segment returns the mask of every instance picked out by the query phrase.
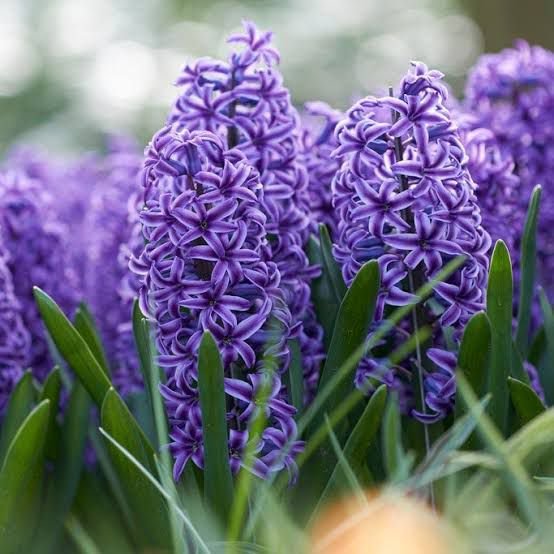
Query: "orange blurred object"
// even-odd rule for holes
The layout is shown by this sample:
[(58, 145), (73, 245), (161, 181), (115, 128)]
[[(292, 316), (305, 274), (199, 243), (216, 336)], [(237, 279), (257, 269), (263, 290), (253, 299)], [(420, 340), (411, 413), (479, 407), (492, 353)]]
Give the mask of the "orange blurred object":
[(311, 530), (311, 547), (310, 554), (460, 554), (467, 551), (460, 546), (455, 534), (446, 522), (421, 502), (398, 494), (369, 492), (365, 494), (365, 500), (358, 497), (350, 497), (333, 504), (323, 512)]

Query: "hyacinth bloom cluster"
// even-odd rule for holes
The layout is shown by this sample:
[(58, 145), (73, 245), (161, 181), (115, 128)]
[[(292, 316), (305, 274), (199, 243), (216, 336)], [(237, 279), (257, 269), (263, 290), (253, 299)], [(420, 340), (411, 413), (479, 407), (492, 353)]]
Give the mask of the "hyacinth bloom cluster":
[(310, 102), (305, 105), (302, 135), (302, 145), (303, 161), (309, 176), (308, 190), (309, 204), (313, 231), (317, 233), (317, 224), (323, 223), (328, 227), (331, 237), (336, 238), (338, 231), (338, 218), (337, 213), (332, 204), (332, 181), (339, 168), (339, 161), (333, 157), (332, 153), (338, 145), (334, 132), (337, 124), (343, 118), (344, 114), (323, 102)]
[(5, 248), (0, 234), (0, 418), (4, 412), (11, 393), (27, 367), (30, 355), (31, 338), (23, 323), (21, 306), (16, 297), (12, 280), (12, 276), (8, 266), (9, 254)]
[[(260, 207), (263, 191), (258, 173), (238, 149), (229, 149), (222, 138), (208, 131), (189, 131), (170, 124), (156, 134), (146, 152), (143, 174), (145, 207), (140, 214), (145, 244), (139, 257), (131, 259), (131, 267), (143, 280), (140, 296), (142, 310), (156, 320), (159, 362), (167, 372), (168, 380), (162, 391), (172, 425), (171, 446), (175, 458), (174, 475), (178, 480), (188, 460), (203, 467), (203, 435), (198, 393), (198, 347), (204, 332), (209, 330), (218, 344), (225, 369), (225, 387), (228, 409), (230, 460), (233, 471), (239, 470), (242, 453), (248, 441), (248, 426), (262, 384), (270, 380), (270, 396), (267, 403), (268, 426), (255, 448), (257, 453), (253, 471), (263, 477), (286, 466), (294, 473), (294, 455), (302, 444), (296, 441), (295, 409), (288, 403), (286, 390), (281, 383), (281, 377), (287, 371), (290, 355), (286, 344), (292, 328), (291, 315), (280, 287), (281, 274), (276, 264), (267, 258), (269, 247), (266, 216)], [(278, 454), (285, 444), (292, 444), (292, 450), (282, 459)]]
[(303, 161), (300, 120), (275, 65), (279, 62), (279, 54), (271, 44), (272, 33), (260, 32), (251, 22), (245, 22), (245, 32), (230, 36), (229, 42), (238, 45), (240, 50), (232, 53), (227, 61), (204, 58), (185, 66), (177, 81), (180, 93), (168, 120), (190, 130), (208, 130), (219, 136), (229, 146), (238, 148), (258, 171), (264, 189), (260, 208), (265, 215), (269, 246), (266, 258), (277, 264), (281, 277), (281, 288), (297, 327), (294, 334), (298, 337), (302, 354), (307, 400), (313, 395), (318, 378), (319, 368), (323, 354), (321, 347), (322, 330), (316, 321), (309, 297), (309, 282), (318, 272), (310, 266), (303, 248), (309, 236), (310, 227), (308, 177)]
[[(533, 187), (540, 183), (543, 187), (538, 236), (539, 283), (544, 286), (551, 298), (554, 293), (554, 241), (550, 238), (554, 219), (554, 126), (552, 118), (554, 107), (554, 53), (537, 46), (531, 46), (523, 41), (518, 41), (514, 48), (504, 50), (497, 54), (484, 55), (468, 75), (464, 108), (474, 114), (479, 126), (493, 131), (503, 155), (512, 158), (515, 164), (515, 172), (519, 178), (515, 199), (517, 210), (510, 233), (514, 248), (511, 252), (517, 261), (518, 249), (528, 203)], [(511, 229), (492, 227), (491, 234), (500, 236)], [(507, 197), (506, 202), (511, 203), (511, 199)]]
[[(480, 208), (484, 226), (490, 234), (493, 241), (503, 239), (511, 253), (519, 251), (520, 241), (521, 236), (514, 233), (514, 229), (522, 228), (525, 217), (525, 209), (519, 196), (520, 179), (515, 173), (515, 164), (510, 155), (502, 151), (496, 135), (492, 130), (480, 126), (479, 118), (471, 114), (462, 112), (456, 113), (456, 121), (461, 139), (467, 154), (468, 161), (467, 167), (473, 179), (478, 185), (476, 193)], [(519, 270), (519, 265), (513, 269)]]
[(28, 363), (37, 379), (42, 380), (51, 369), (52, 364), (42, 322), (34, 301), (32, 289), (35, 285), (40, 287), (53, 296), (64, 310), (69, 314), (75, 308), (77, 300), (77, 286), (74, 274), (66, 256), (66, 243), (68, 235), (64, 225), (58, 222), (54, 215), (52, 207), (53, 200), (42, 182), (31, 178), (19, 171), (5, 171), (0, 174), (0, 232), (9, 255), (6, 263), (11, 273), (15, 295), (19, 302), (24, 325), (31, 337), (30, 353)]
[(91, 194), (84, 225), (87, 237), (83, 237), (86, 247), (86, 266), (84, 274), (83, 293), (95, 317), (112, 368), (114, 384), (123, 395), (138, 389), (142, 386), (137, 357), (132, 335), (131, 315), (133, 298), (137, 296), (138, 286), (130, 295), (127, 291), (127, 283), (131, 274), (128, 268), (129, 256), (121, 249), (128, 248), (137, 218), (136, 198), (139, 187), (139, 175), (142, 159), (134, 143), (120, 137), (113, 137), (108, 144), (108, 153), (98, 162), (96, 183)]
[[(445, 103), (447, 95), (440, 72), (428, 70), (424, 63), (414, 62), (408, 74), (402, 81), (397, 96), (368, 97), (355, 104), (337, 127), (336, 135), (339, 145), (334, 154), (342, 163), (333, 185), (333, 203), (340, 212), (339, 234), (335, 247), (336, 258), (340, 262), (345, 280), (350, 283), (362, 265), (370, 259), (378, 260), (382, 279), (377, 308), (377, 319), (385, 317), (389, 308), (413, 303), (415, 288), (432, 279), (454, 256), (465, 255), (464, 265), (446, 280), (436, 285), (432, 299), (425, 304), (426, 320), (418, 323), (433, 325), (435, 347), (427, 351), (427, 358), (434, 363), (434, 369), (425, 371), (425, 406), (411, 413), (424, 422), (436, 421), (452, 409), (455, 390), (455, 355), (441, 349), (441, 327), (450, 327), (459, 332), (472, 314), (483, 308), (488, 261), (487, 254), (491, 245), (491, 238), (481, 225), (481, 217), (475, 193), (476, 186), (467, 169), (467, 156)], [(401, 377), (409, 381), (417, 366), (412, 363), (394, 373), (370, 360), (361, 365), (359, 371), (398, 386)], [(358, 375), (357, 382), (363, 381), (363, 375)]]

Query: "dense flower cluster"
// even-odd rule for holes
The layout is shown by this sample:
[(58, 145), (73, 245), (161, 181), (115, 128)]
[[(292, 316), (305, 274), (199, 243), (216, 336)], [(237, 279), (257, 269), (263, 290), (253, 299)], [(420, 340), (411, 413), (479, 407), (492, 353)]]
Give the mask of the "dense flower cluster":
[(267, 259), (277, 264), (281, 277), (281, 286), (294, 321), (298, 326), (295, 331), (302, 352), (307, 398), (313, 394), (322, 356), (321, 341), (313, 340), (322, 334), (309, 300), (309, 281), (316, 273), (315, 268), (310, 267), (303, 247), (309, 236), (309, 209), (308, 176), (302, 161), (300, 120), (275, 64), (279, 62), (279, 54), (271, 43), (272, 33), (258, 31), (254, 24), (246, 22), (244, 33), (231, 36), (228, 41), (242, 46), (242, 50), (232, 53), (228, 62), (204, 58), (185, 66), (176, 83), (182, 90), (168, 119), (190, 130), (209, 130), (224, 139), (228, 146), (238, 148), (259, 172), (264, 191), (260, 207), (267, 219), (266, 226), (270, 246)]
[(8, 267), (9, 255), (2, 242), (0, 237), (0, 417), (3, 415), (12, 390), (21, 377), (28, 364), (30, 356), (30, 337), (23, 323), (20, 304), (15, 295), (12, 276)]
[(496, 136), (491, 130), (479, 126), (478, 118), (470, 114), (461, 112), (457, 114), (456, 121), (461, 139), (467, 154), (468, 160), (467, 167), (473, 179), (478, 185), (476, 192), (483, 220), (483, 225), (490, 234), (493, 240), (502, 239), (507, 245), (510, 252), (519, 251), (519, 236), (515, 236), (514, 229), (522, 226), (525, 216), (521, 201), (518, 195), (520, 180), (514, 172), (515, 164), (510, 156), (502, 152)]
[(138, 178), (142, 160), (134, 143), (120, 138), (110, 140), (108, 152), (98, 166), (97, 184), (92, 192), (84, 226), (87, 235), (91, 237), (87, 242), (86, 265), (83, 290), (98, 325), (112, 369), (114, 383), (123, 395), (141, 387), (140, 373), (132, 335), (131, 322), (132, 300), (126, 292), (121, 292), (122, 282), (129, 280), (128, 257), (120, 253), (123, 246), (128, 244), (133, 228), (132, 212), (136, 212), (136, 206), (132, 200), (136, 197), (139, 186)]
[(36, 284), (54, 297), (66, 313), (71, 313), (77, 303), (77, 290), (75, 276), (66, 257), (66, 241), (70, 239), (64, 226), (53, 217), (51, 197), (41, 182), (30, 178), (22, 172), (0, 172), (0, 229), (9, 255), (7, 265), (12, 275), (15, 295), (21, 305), (24, 324), (31, 336), (31, 353), (28, 364), (33, 368), (33, 373), (40, 381), (46, 376), (52, 365), (41, 319), (34, 301), (32, 289)]
[[(302, 135), (302, 144), (303, 162), (308, 172), (309, 180), (308, 188), (310, 213), (313, 231), (317, 233), (317, 224), (322, 223), (327, 225), (332, 238), (336, 238), (338, 231), (338, 215), (332, 204), (332, 193), (331, 186), (334, 177), (339, 168), (339, 162), (331, 154), (338, 145), (334, 132), (337, 124), (342, 119), (344, 114), (323, 102), (310, 102), (305, 105), (304, 124)], [(322, 124), (316, 120), (324, 120)]]
[[(280, 379), (287, 370), (290, 358), (287, 342), (291, 329), (291, 315), (280, 286), (281, 275), (276, 263), (268, 259), (269, 246), (266, 216), (261, 209), (262, 188), (258, 173), (237, 148), (229, 149), (222, 138), (208, 131), (190, 131), (170, 125), (157, 132), (147, 150), (143, 173), (145, 206), (140, 216), (146, 243), (140, 256), (132, 259), (131, 266), (144, 280), (140, 296), (142, 312), (151, 314), (157, 323), (157, 342), (160, 353), (159, 363), (167, 370), (168, 382), (162, 388), (172, 425), (172, 449), (176, 460), (174, 471), (177, 480), (190, 458), (197, 466), (203, 467), (202, 427), (197, 388), (197, 362), (198, 346), (204, 331), (209, 330), (219, 346), (226, 373), (225, 388), (228, 398), (229, 443), (232, 469), (236, 471), (240, 464), (241, 454), (248, 441), (248, 423), (256, 404), (256, 395), (265, 380), (271, 379), (271, 392), (267, 407), (268, 425), (257, 448), (257, 459), (254, 470), (260, 477), (288, 466), (294, 472), (293, 455), (301, 445), (295, 442), (296, 428), (293, 417), (295, 410), (287, 401), (287, 392)], [(295, 445), (290, 454), (282, 459), (277, 455), (286, 442)]]
[[(512, 225), (510, 239), (514, 246), (513, 255), (517, 257), (519, 250), (517, 246), (523, 229), (524, 216), (532, 189), (537, 183), (543, 185), (543, 192), (538, 240), (539, 281), (552, 297), (554, 293), (554, 243), (551, 239), (551, 230), (554, 222), (554, 125), (551, 120), (554, 107), (554, 53), (537, 46), (531, 46), (520, 40), (514, 47), (495, 54), (484, 55), (469, 74), (466, 90), (465, 108), (477, 117), (478, 125), (491, 130), (494, 134), (504, 155), (513, 158), (519, 182), (514, 200), (518, 205)], [(506, 203), (512, 202), (508, 196)], [(510, 229), (501, 229), (507, 233)]]
[[(415, 62), (400, 86), (398, 96), (370, 97), (361, 100), (348, 111), (346, 119), (337, 126), (336, 134), (339, 145), (334, 154), (343, 162), (334, 182), (334, 204), (340, 212), (339, 236), (336, 242), (335, 254), (342, 267), (345, 280), (350, 283), (363, 263), (371, 259), (378, 260), (381, 272), (382, 286), (378, 299), (377, 320), (384, 316), (389, 307), (412, 303), (414, 289), (435, 276), (452, 257), (463, 254), (467, 257), (462, 267), (446, 281), (436, 285), (433, 298), (425, 304), (425, 325), (439, 321), (441, 326), (460, 330), (472, 314), (483, 308), (488, 261), (487, 254), (492, 241), (482, 226), (475, 191), (476, 186), (467, 170), (467, 156), (445, 104), (447, 93), (439, 71), (429, 71), (423, 63)], [(455, 389), (452, 354), (434, 347), (426, 353), (437, 369), (425, 372), (425, 406), (412, 414), (424, 421), (433, 421), (444, 416), (452, 407)], [(435, 346), (441, 345), (441, 336), (435, 336)]]

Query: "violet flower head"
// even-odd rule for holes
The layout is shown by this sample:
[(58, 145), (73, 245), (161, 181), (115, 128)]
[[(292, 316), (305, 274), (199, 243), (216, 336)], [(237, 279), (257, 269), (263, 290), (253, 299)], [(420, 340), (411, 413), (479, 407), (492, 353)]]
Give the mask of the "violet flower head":
[[(511, 252), (517, 264), (518, 245), (523, 229), (524, 217), (533, 187), (538, 184), (542, 184), (541, 212), (538, 227), (538, 279), (552, 300), (554, 293), (554, 243), (551, 239), (551, 230), (554, 223), (554, 125), (552, 121), (554, 106), (554, 53), (537, 46), (531, 46), (523, 41), (518, 41), (513, 48), (505, 49), (499, 53), (482, 56), (470, 73), (467, 82), (464, 108), (473, 114), (480, 126), (493, 132), (503, 156), (513, 159), (516, 174), (519, 179), (515, 198), (507, 200), (517, 206), (509, 241), (515, 245)], [(501, 232), (510, 232), (509, 228)]]
[[(338, 230), (338, 215), (332, 203), (332, 193), (331, 186), (334, 176), (339, 168), (338, 160), (331, 156), (332, 153), (338, 145), (334, 132), (337, 124), (345, 116), (339, 111), (333, 109), (323, 102), (310, 102), (305, 105), (304, 122), (302, 134), (302, 149), (304, 161), (309, 176), (308, 191), (310, 208), (311, 226), (315, 233), (319, 223), (327, 224), (332, 239), (336, 237)], [(313, 120), (322, 120), (322, 122)]]
[(305, 370), (305, 386), (308, 400), (313, 394), (324, 347), (314, 338), (321, 335), (310, 302), (309, 282), (317, 273), (317, 268), (311, 267), (303, 249), (310, 232), (309, 178), (303, 162), (300, 121), (281, 76), (276, 67), (280, 57), (271, 43), (271, 33), (259, 31), (252, 22), (244, 22), (244, 32), (231, 35), (228, 42), (238, 46), (226, 62), (204, 58), (185, 66), (177, 80), (180, 94), (171, 111), (169, 121), (189, 130), (209, 130), (225, 141), (228, 147), (240, 150), (258, 171), (264, 188), (259, 207), (267, 219), (268, 245), (264, 255), (265, 260), (276, 264), (281, 276), (280, 284), (295, 325), (294, 335), (299, 341)]
[(0, 174), (0, 231), (9, 254), (7, 265), (12, 275), (15, 295), (20, 304), (24, 325), (31, 336), (31, 354), (28, 361), (36, 378), (41, 382), (52, 366), (42, 322), (33, 297), (33, 286), (38, 286), (51, 295), (66, 313), (70, 313), (76, 306), (78, 291), (75, 277), (68, 262), (66, 245), (69, 238), (65, 227), (56, 220), (52, 207), (54, 200), (40, 182), (31, 179), (22, 173), (6, 171)]
[(0, 238), (0, 419), (4, 412), (11, 393), (13, 389), (22, 376), (30, 359), (31, 347), (31, 339), (23, 323), (21, 306), (15, 295), (12, 277), (8, 264), (9, 255)]
[[(265, 215), (261, 208), (262, 189), (258, 172), (237, 148), (229, 149), (221, 137), (207, 131), (190, 131), (170, 125), (158, 131), (146, 151), (143, 174), (145, 206), (140, 215), (145, 244), (140, 255), (131, 259), (131, 267), (144, 283), (140, 291), (141, 309), (155, 320), (160, 364), (167, 372), (167, 384), (161, 387), (172, 426), (172, 451), (175, 458), (174, 477), (178, 479), (189, 460), (203, 468), (202, 424), (198, 396), (198, 349), (203, 333), (209, 330), (218, 344), (225, 369), (231, 465), (234, 471), (238, 470), (244, 445), (248, 442), (248, 423), (255, 408), (255, 392), (261, 383), (270, 380), (271, 398), (267, 406), (268, 426), (295, 449), (299, 447), (293, 415), (295, 411), (289, 402), (286, 387), (281, 385), (280, 375), (287, 373), (290, 355), (287, 342), (291, 335), (292, 321), (280, 284), (281, 276), (276, 263), (267, 259), (269, 246)], [(257, 444), (256, 474), (265, 476), (284, 467), (281, 459), (272, 455), (279, 442), (273, 435)], [(268, 372), (268, 363), (274, 371)]]
[[(483, 308), (488, 263), (487, 254), (492, 241), (481, 225), (481, 217), (475, 194), (476, 186), (467, 170), (467, 157), (445, 103), (447, 92), (441, 82), (442, 74), (428, 70), (424, 63), (414, 62), (408, 74), (401, 83), (398, 96), (368, 97), (358, 102), (337, 127), (338, 148), (334, 152), (342, 164), (333, 185), (334, 203), (341, 215), (334, 252), (347, 283), (351, 282), (363, 264), (373, 258), (379, 262), (382, 283), (377, 305), (376, 320), (385, 317), (390, 307), (408, 305), (414, 301), (414, 289), (433, 278), (454, 257), (464, 254), (466, 258), (460, 269), (435, 287), (433, 297), (424, 304), (425, 321), (419, 323), (433, 325), (435, 347), (427, 355), (437, 368), (425, 375), (425, 405), (411, 414), (425, 422), (440, 420), (451, 408), (454, 400), (455, 384), (448, 353), (440, 354), (442, 344), (441, 327), (452, 327), (458, 336), (471, 315)], [(397, 376), (410, 375), (419, 368), (409, 361), (403, 372), (397, 372)], [(402, 328), (396, 332), (415, 331)]]

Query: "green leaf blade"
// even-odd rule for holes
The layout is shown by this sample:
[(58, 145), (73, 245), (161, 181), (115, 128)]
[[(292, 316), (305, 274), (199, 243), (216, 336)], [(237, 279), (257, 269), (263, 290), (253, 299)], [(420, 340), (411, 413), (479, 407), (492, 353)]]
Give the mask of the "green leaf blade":
[(542, 364), (537, 367), (545, 395), (546, 402), (550, 405), (554, 404), (554, 314), (551, 306), (543, 290), (539, 288), (539, 295), (540, 303), (543, 315), (544, 325), (544, 330), (546, 342), (546, 355)]
[(524, 360), (527, 354), (529, 339), (528, 337), (531, 319), (531, 311), (533, 298), (535, 291), (536, 259), (537, 254), (536, 241), (537, 224), (542, 190), (539, 184), (533, 190), (528, 209), (521, 244), (521, 277), (517, 319), (517, 327), (515, 343)]
[(509, 377), (508, 380), (508, 384), (512, 401), (517, 414), (520, 420), (521, 425), (524, 425), (546, 410), (546, 408), (533, 389), (527, 384), (519, 380)]
[(338, 305), (342, 302), (347, 289), (339, 267), (334, 258), (332, 252), (332, 243), (327, 226), (321, 223), (319, 227), (320, 239), (320, 245), (323, 264), (323, 269), (328, 278), (331, 288), (331, 290)]
[(101, 406), (105, 396), (111, 386), (110, 381), (88, 345), (50, 296), (37, 287), (34, 287), (34, 295), (41, 315), (51, 337), (60, 353), (72, 368), (83, 384), (97, 405)]
[(100, 334), (91, 313), (86, 304), (81, 303), (77, 309), (75, 316), (75, 327), (78, 332), (85, 341), (101, 367), (108, 378), (110, 377), (110, 370), (108, 360), (100, 338)]
[(0, 447), (0, 466), (1, 466), (10, 444), (20, 426), (31, 411), (35, 401), (35, 391), (32, 374), (28, 370), (19, 381), (12, 392), (0, 429), (1, 430)]
[[(491, 328), (487, 314), (483, 312), (479, 312), (472, 316), (465, 329), (460, 347), (458, 359), (458, 366), (464, 373), (473, 390), (479, 393), (483, 391), (487, 375), (487, 370), (491, 346)], [(461, 402), (456, 402), (457, 407), (461, 406)]]
[[(385, 385), (381, 385), (372, 395), (363, 412), (348, 439), (343, 450), (343, 454), (361, 486), (367, 487), (373, 484), (373, 477), (368, 467), (368, 451), (374, 440), (382, 421), (387, 397), (387, 390)], [(318, 504), (323, 505), (340, 486), (343, 476), (339, 464), (336, 465)]]
[(10, 444), (0, 472), (0, 552), (8, 554), (28, 551), (30, 547), (39, 516), (41, 502), (42, 482), (45, 447), (49, 421), (50, 401), (45, 399), (28, 415), (19, 428)]
[[(364, 344), (371, 324), (373, 320), (380, 283), (379, 269), (377, 262), (373, 260), (365, 264), (360, 270), (346, 294), (339, 310), (331, 344), (325, 364), (323, 368), (319, 386), (320, 391), (330, 381), (338, 370), (359, 347)], [(353, 389), (353, 379), (344, 379), (340, 385), (335, 389), (324, 405), (324, 410), (328, 413), (334, 409), (339, 403)]]
[(224, 384), (224, 371), (217, 344), (209, 332), (205, 332), (199, 348), (198, 371), (198, 381), (204, 440), (204, 451), (205, 497), (208, 504), (225, 523), (229, 515), (233, 500), (233, 483), (229, 460), (228, 438)]
[(328, 351), (340, 303), (333, 292), (328, 273), (323, 264), (323, 258), (320, 245), (316, 238), (311, 236), (307, 246), (307, 253), (310, 264), (316, 266), (320, 266), (322, 269), (320, 276), (312, 280), (311, 285), (311, 297), (318, 322), (322, 325), (324, 333), (324, 341), (325, 351)]
[[(171, 539), (167, 507), (165, 501), (150, 481), (112, 444), (108, 443), (107, 447), (112, 463), (120, 481), (133, 516), (134, 526), (134, 531), (143, 543), (152, 546), (168, 547), (171, 543)], [(105, 396), (101, 411), (101, 421), (102, 427), (110, 436), (127, 450), (146, 468), (152, 473), (156, 475), (156, 467), (154, 457), (154, 451), (148, 440), (125, 404), (112, 387)]]
[(487, 390), (492, 396), (489, 406), (489, 413), (494, 423), (503, 433), (507, 433), (507, 425), (509, 398), (507, 379), (512, 373), (512, 308), (513, 290), (512, 267), (509, 253), (503, 241), (499, 240), (496, 244), (492, 255), (487, 294), (487, 313), (491, 326), (491, 354), (490, 371), (488, 377)]

